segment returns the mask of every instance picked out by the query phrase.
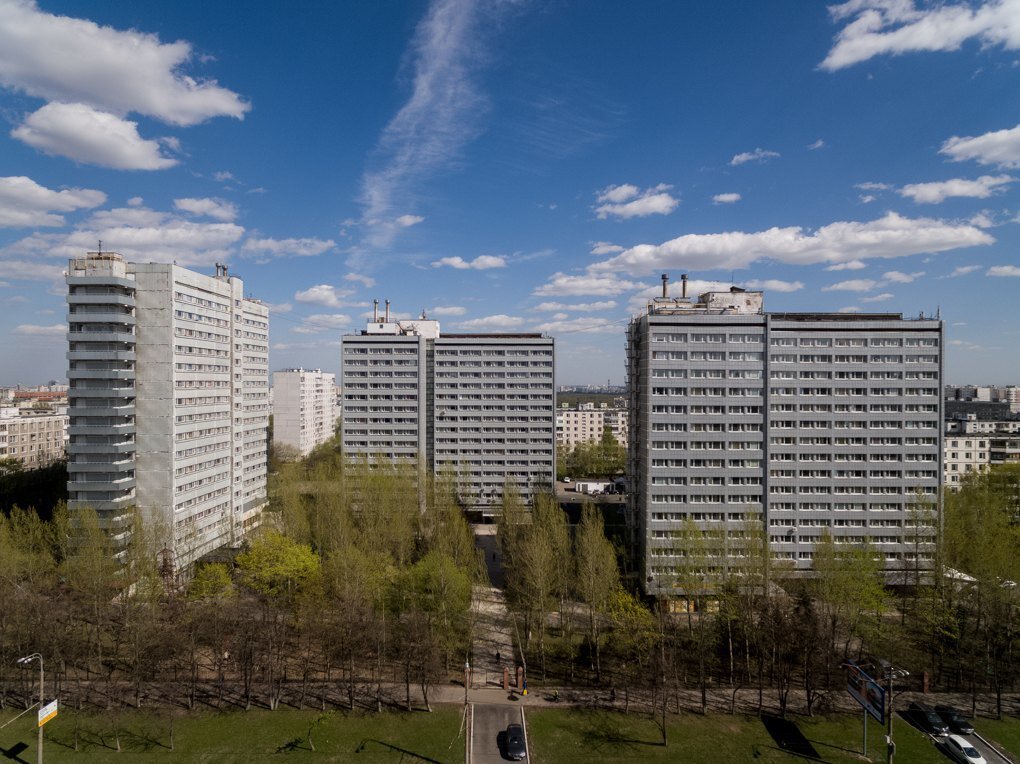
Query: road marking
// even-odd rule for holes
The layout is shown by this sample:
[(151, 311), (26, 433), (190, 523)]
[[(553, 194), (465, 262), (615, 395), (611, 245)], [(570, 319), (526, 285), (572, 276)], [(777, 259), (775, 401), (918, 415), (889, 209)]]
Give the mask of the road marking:
[(528, 736), (526, 723), (524, 706), (522, 705), (520, 708), (522, 728), (524, 733), (525, 751), (525, 758), (530, 762), (530, 753), (528, 741)]

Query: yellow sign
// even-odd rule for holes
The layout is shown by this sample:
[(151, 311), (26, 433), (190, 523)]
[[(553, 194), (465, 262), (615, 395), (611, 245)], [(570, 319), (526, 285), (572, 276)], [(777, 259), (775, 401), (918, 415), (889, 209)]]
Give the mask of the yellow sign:
[(40, 708), (38, 715), (38, 726), (40, 727), (56, 716), (58, 712), (58, 700), (54, 700)]

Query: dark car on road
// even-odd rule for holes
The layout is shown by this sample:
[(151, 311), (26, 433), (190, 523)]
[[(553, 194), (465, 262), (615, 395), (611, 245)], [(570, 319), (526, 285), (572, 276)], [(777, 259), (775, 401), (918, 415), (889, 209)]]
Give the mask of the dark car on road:
[(512, 760), (519, 761), (526, 758), (526, 747), (523, 727), (519, 724), (511, 724), (507, 727), (506, 734), (506, 747), (507, 757)]
[(909, 712), (915, 723), (924, 731), (932, 735), (939, 736), (944, 736), (949, 734), (949, 727), (930, 705), (918, 702), (912, 702), (909, 708)]
[(969, 735), (974, 733), (974, 727), (959, 711), (952, 707), (943, 705), (937, 705), (934, 710), (948, 726), (952, 733), (963, 735)]

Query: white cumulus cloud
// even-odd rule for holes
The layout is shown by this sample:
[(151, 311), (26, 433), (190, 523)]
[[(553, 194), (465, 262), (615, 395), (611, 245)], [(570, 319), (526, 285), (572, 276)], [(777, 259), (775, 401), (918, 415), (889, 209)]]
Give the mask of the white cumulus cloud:
[(1012, 265), (1002, 265), (1000, 266), (993, 266), (988, 269), (986, 273), (987, 276), (996, 277), (1020, 277), (1020, 267)]
[(610, 259), (589, 267), (594, 272), (619, 271), (638, 275), (676, 268), (742, 268), (762, 259), (794, 264), (838, 263), (871, 258), (892, 258), (994, 243), (994, 238), (976, 226), (925, 218), (907, 218), (892, 212), (870, 222), (843, 221), (831, 223), (809, 233), (800, 227), (772, 228), (764, 231), (749, 233), (737, 231), (713, 234), (687, 234), (658, 245), (646, 244), (637, 245)]
[(209, 217), (225, 222), (231, 222), (236, 219), (238, 212), (236, 206), (232, 203), (221, 199), (207, 198), (182, 198), (173, 200), (176, 209), (196, 215)]
[(898, 193), (902, 196), (907, 197), (918, 203), (929, 203), (938, 204), (948, 198), (956, 197), (979, 198), (987, 198), (1006, 189), (1010, 183), (1016, 182), (1016, 178), (1007, 175), (983, 176), (973, 180), (967, 179), (953, 179), (945, 181), (911, 184), (906, 185), (899, 189)]
[(883, 279), (888, 282), (895, 283), (911, 283), (925, 274), (922, 272), (905, 273), (897, 271), (890, 271), (883, 274)]
[(105, 193), (97, 190), (74, 188), (63, 189), (58, 191), (47, 188), (24, 176), (0, 177), (0, 227), (59, 226), (64, 224), (64, 217), (59, 213), (92, 208), (104, 203), (107, 197)]
[(121, 31), (86, 20), (50, 14), (40, 10), (32, 0), (18, 0), (0, 3), (0, 82), (7, 88), (52, 102), (88, 104), (99, 110), (118, 115), (137, 112), (177, 126), (193, 125), (217, 116), (243, 117), (250, 107), (237, 94), (218, 85), (215, 80), (198, 78), (185, 73), (182, 67), (196, 58), (191, 45), (184, 41), (163, 44), (157, 36), (132, 30)]
[(981, 266), (977, 265), (971, 265), (969, 266), (961, 266), (957, 267), (950, 273), (948, 277), (957, 277), (969, 274), (977, 271), (981, 269)]
[(1020, 2), (1016, 0), (990, 0), (974, 3), (963, 2), (928, 4), (919, 8), (913, 0), (850, 0), (829, 8), (834, 20), (847, 22), (837, 35), (835, 44), (821, 64), (821, 68), (830, 71), (848, 67), (880, 55), (896, 55), (924, 51), (956, 51), (966, 41), (976, 39), (986, 46), (1000, 45), (1011, 50), (1020, 49)]
[(867, 264), (859, 260), (851, 260), (849, 261), (835, 264), (826, 267), (825, 271), (837, 271), (858, 270), (866, 268)]
[(885, 292), (873, 296), (867, 297), (862, 297), (860, 302), (869, 303), (885, 301), (893, 298), (895, 295), (891, 293)]
[(729, 204), (737, 202), (741, 200), (741, 194), (733, 192), (729, 193), (723, 193), (715, 195), (712, 198), (714, 204)]
[(602, 241), (598, 241), (593, 243), (590, 254), (598, 256), (613, 254), (624, 251), (624, 247), (607, 242)]
[(752, 162), (763, 162), (773, 158), (777, 158), (781, 155), (775, 151), (763, 149), (759, 147), (752, 151), (739, 153), (733, 156), (730, 162), (730, 166), (738, 166), (745, 163)]
[(459, 256), (445, 257), (431, 263), (433, 268), (437, 268), (446, 266), (458, 269), (469, 269), (482, 270), (506, 267), (506, 262), (504, 256), (498, 256), (481, 255), (468, 262)]
[(160, 141), (143, 139), (138, 132), (136, 123), (84, 104), (55, 102), (48, 104), (26, 117), (22, 124), (11, 131), (11, 136), (47, 154), (66, 157), (78, 162), (125, 170), (151, 170), (164, 169), (176, 165), (178, 160), (164, 155)]
[(606, 187), (595, 196), (598, 204), (595, 208), (599, 220), (614, 217), (620, 219), (627, 219), (635, 217), (644, 217), (655, 214), (669, 214), (679, 205), (680, 201), (668, 192), (673, 187), (664, 183), (642, 190), (630, 183)]
[(520, 317), (503, 314), (494, 315), (461, 321), (457, 325), (463, 329), (478, 330), (505, 330), (519, 328), (524, 324), (524, 319)]
[(823, 287), (822, 291), (843, 291), (864, 292), (869, 291), (879, 285), (880, 282), (869, 279), (851, 279)]
[(339, 288), (326, 284), (320, 284), (295, 293), (294, 298), (297, 302), (322, 305), (326, 307), (339, 308), (346, 306), (342, 299), (353, 295), (353, 290)]
[(1020, 169), (1020, 124), (1013, 128), (988, 132), (979, 136), (953, 137), (944, 142), (939, 152), (954, 161), (974, 160), (983, 165), (993, 165), (1004, 168)]
[(395, 221), (396, 225), (405, 228), (419, 224), (426, 219), (422, 216), (413, 215), (409, 214), (398, 216)]
[(540, 286), (533, 290), (533, 294), (540, 296), (586, 295), (605, 296), (614, 296), (632, 290), (646, 288), (645, 284), (618, 278), (614, 274), (606, 273), (590, 273), (582, 275), (570, 275), (560, 272), (554, 274), (546, 284)]

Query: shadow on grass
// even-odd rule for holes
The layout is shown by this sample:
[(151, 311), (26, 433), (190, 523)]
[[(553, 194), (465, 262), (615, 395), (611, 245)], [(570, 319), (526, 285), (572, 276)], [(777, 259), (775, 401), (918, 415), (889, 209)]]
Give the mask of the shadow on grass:
[(362, 740), (355, 749), (355, 753), (360, 753), (366, 750), (369, 744), (374, 744), (386, 749), (401, 753), (401, 760), (403, 760), (403, 756), (408, 756), (414, 759), (435, 764), (443, 764), (437, 760), (431, 758), (397, 746), (375, 739), (367, 738)]
[(760, 718), (767, 731), (780, 749), (786, 752), (799, 756), (816, 760), (821, 760), (819, 753), (801, 731), (796, 723), (788, 719), (766, 714)]
[(0, 748), (0, 754), (6, 759), (24, 764), (30, 764), (26, 760), (21, 758), (20, 754), (28, 749), (28, 744), (19, 741), (8, 749)]
[(615, 715), (607, 712), (595, 711), (588, 714), (585, 727), (581, 733), (582, 740), (588, 745), (596, 749), (609, 745), (638, 746), (656, 746), (660, 747), (664, 744), (660, 739), (652, 740), (643, 740), (634, 738), (629, 730), (624, 728)]

